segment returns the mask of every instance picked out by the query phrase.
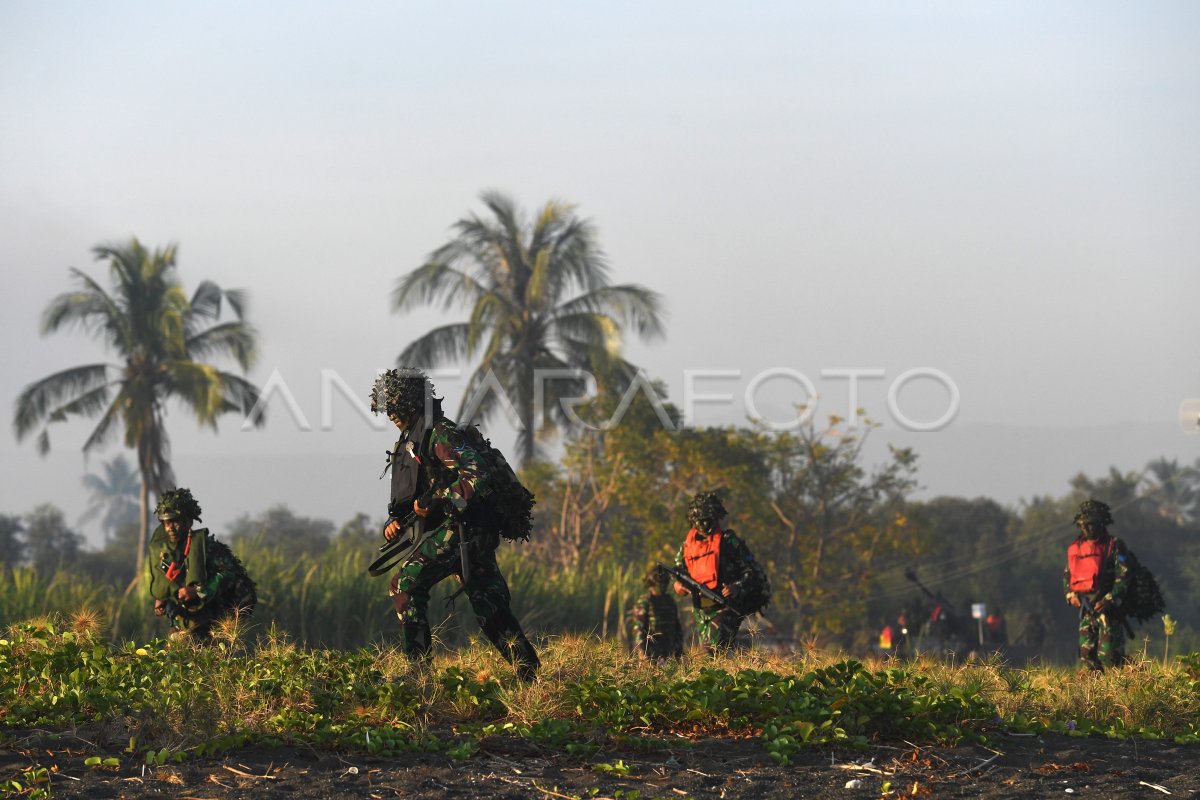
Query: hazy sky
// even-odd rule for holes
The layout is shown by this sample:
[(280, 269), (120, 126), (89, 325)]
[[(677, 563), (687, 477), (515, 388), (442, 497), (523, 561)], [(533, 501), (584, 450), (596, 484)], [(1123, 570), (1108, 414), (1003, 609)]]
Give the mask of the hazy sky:
[[(106, 279), (89, 248), (137, 235), (147, 245), (180, 244), (179, 271), (188, 289), (204, 278), (249, 290), (263, 354), (251, 377), (261, 384), (277, 369), (315, 430), (302, 432), (278, 402), (266, 431), (243, 434), (232, 420), (214, 437), (173, 407), (169, 419), (181, 481), (225, 506), (218, 519), (278, 502), (340, 520), (354, 508), (380, 514), (385, 490), (375, 480), (389, 436), (371, 428), (335, 393), (332, 426), (321, 431), (323, 369), (365, 394), (375, 372), (439, 318), (432, 311), (401, 318), (390, 313), (389, 292), (494, 187), (532, 210), (552, 197), (572, 202), (596, 225), (617, 281), (638, 282), (663, 293), (670, 314), (666, 341), (629, 347), (630, 356), (683, 400), (685, 370), (739, 370), (741, 378), (696, 380), (698, 394), (732, 394), (735, 402), (697, 405), (698, 424), (742, 423), (744, 389), (766, 369), (794, 369), (814, 382), (822, 414), (846, 411), (848, 383), (821, 370), (879, 369), (885, 377), (861, 384), (859, 401), (884, 424), (878, 440), (912, 443), (922, 456), (928, 492), (986, 494), (1005, 500), (1064, 489), (1073, 470), (1138, 469), (1159, 453), (1194, 461), (1200, 441), (1178, 425), (1180, 402), (1200, 396), (1200, 224), (1200, 6), (1193, 3), (628, 3), (610, 2), (190, 4), (7, 2), (0, 6), (0, 261), (5, 287), (0, 405), (10, 423), (15, 395), (37, 377), (104, 356), (79, 333), (38, 337), (39, 314), (77, 266)], [(81, 511), (79, 447), (91, 427), (83, 422), (54, 428), (52, 457), (38, 460), (31, 442), (4, 444), (0, 513), (18, 513), (45, 499)], [(914, 367), (940, 369), (958, 389), (959, 413), (945, 430), (915, 436), (900, 430), (886, 403), (891, 382)], [(910, 419), (934, 420), (949, 407), (944, 386), (918, 378), (898, 394)], [(759, 412), (782, 421), (804, 394), (793, 381), (776, 377), (757, 394)], [(223, 479), (261, 454), (293, 468), (287, 484)], [(1075, 458), (1031, 431), (1076, 429), (1099, 449)], [(1113, 426), (1146, 433), (1096, 443)], [(439, 382), (455, 408), (462, 382)], [(1012, 464), (1014, 436), (1027, 444)]]

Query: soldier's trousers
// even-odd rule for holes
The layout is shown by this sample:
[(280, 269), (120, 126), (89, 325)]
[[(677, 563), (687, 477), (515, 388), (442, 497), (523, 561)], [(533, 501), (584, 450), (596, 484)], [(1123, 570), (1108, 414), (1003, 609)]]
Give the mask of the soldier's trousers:
[[(540, 664), (535, 648), (528, 640), (510, 608), (511, 593), (496, 561), (494, 548), (486, 547), (470, 547), (469, 577), (464, 590), (482, 632), (508, 662), (513, 664), (521, 680), (532, 681)], [(435, 585), (452, 574), (461, 577), (462, 566), (458, 551), (455, 547), (439, 553), (427, 560), (409, 591), (410, 601), (400, 617), (403, 631), (402, 645), (405, 653), (422, 658), (428, 657), (431, 649), (431, 633), (428, 617), (430, 594)]]
[(1101, 670), (1107, 667), (1119, 666), (1125, 662), (1125, 632), (1120, 620), (1114, 618), (1108, 614), (1091, 614), (1081, 610), (1079, 628), (1079, 652), (1081, 663), (1089, 669)]
[(711, 653), (727, 653), (735, 648), (737, 635), (742, 622), (745, 617), (727, 608), (715, 607), (713, 608), (693, 608), (693, 615), (699, 637)]

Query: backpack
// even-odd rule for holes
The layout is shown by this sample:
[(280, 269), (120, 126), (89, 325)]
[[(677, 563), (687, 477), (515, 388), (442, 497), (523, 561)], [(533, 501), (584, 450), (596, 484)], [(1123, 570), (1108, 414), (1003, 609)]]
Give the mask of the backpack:
[(218, 601), (219, 605), (228, 609), (236, 609), (243, 616), (250, 616), (258, 601), (255, 583), (240, 560), (225, 543), (207, 533), (207, 546), (209, 557), (217, 561), (230, 565), (234, 578), (230, 584), (222, 587)]
[(511, 541), (528, 540), (532, 527), (532, 510), (536, 501), (533, 494), (522, 483), (501, 452), (492, 446), (490, 440), (485, 437), (476, 425), (468, 425), (457, 428), (468, 445), (482, 456), (490, 468), (489, 487), (484, 498), (498, 518), (501, 536)]
[(1150, 571), (1140, 563), (1135, 554), (1126, 547), (1125, 552), (1128, 569), (1126, 579), (1127, 583), (1126, 590), (1121, 606), (1121, 612), (1127, 618), (1132, 618), (1142, 623), (1165, 610), (1165, 602), (1156, 579)]
[(744, 592), (735, 599), (741, 610), (745, 611), (748, 616), (763, 611), (769, 603), (771, 595), (771, 588), (765, 572), (757, 559), (751, 559), (748, 563), (751, 576), (746, 580)]

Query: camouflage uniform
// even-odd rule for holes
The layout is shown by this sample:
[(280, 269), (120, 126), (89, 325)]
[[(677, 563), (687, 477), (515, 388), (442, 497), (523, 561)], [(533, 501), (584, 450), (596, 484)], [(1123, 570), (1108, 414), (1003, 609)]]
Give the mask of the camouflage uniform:
[[(1087, 522), (1097, 525), (1094, 542), (1107, 551), (1111, 542), (1111, 552), (1101, 565), (1096, 590), (1082, 595), (1071, 590), (1071, 576), (1069, 567), (1064, 570), (1064, 592), (1068, 601), (1081, 596), (1086, 597), (1092, 610), (1080, 606), (1079, 633), (1079, 654), (1082, 665), (1090, 669), (1097, 670), (1120, 665), (1125, 662), (1125, 630), (1121, 607), (1128, 585), (1128, 551), (1122, 540), (1110, 536), (1105, 526), (1112, 521), (1106, 505), (1086, 500), (1075, 520), (1078, 525)], [(1088, 537), (1082, 533), (1075, 543), (1085, 541)], [(1099, 611), (1094, 610), (1096, 605), (1102, 606)]]
[(397, 571), (391, 582), (389, 594), (394, 598), (406, 592), (409, 601), (397, 615), (402, 624), (402, 647), (407, 654), (427, 659), (432, 646), (428, 612), (430, 593), (436, 584), (454, 574), (462, 584), (463, 571), (457, 515), (468, 545), (468, 577), (463, 588), (482, 631), (523, 680), (532, 680), (541, 662), (512, 612), (510, 590), (496, 562), (495, 550), (499, 543), (500, 523), (488, 500), (490, 475), (487, 462), (467, 441), (454, 422), (440, 415), (440, 401), (433, 401), (431, 419), (421, 415), (408, 426), (388, 459), (392, 472), (392, 488), (388, 511), (392, 519), (402, 520), (410, 514), (415, 498), (423, 508), (432, 509), (424, 524), (433, 532)]
[[(228, 548), (218, 543), (207, 529), (190, 529), (191, 522), (199, 520), (199, 509), (188, 490), (182, 489), (164, 493), (157, 512), (161, 519), (179, 519), (185, 523), (174, 543), (162, 523), (152, 533), (147, 554), (147, 588), (152, 599), (166, 604), (168, 618), (172, 625), (171, 634), (186, 633), (199, 640), (208, 639), (214, 623), (239, 611), (250, 612), (241, 605), (246, 598), (242, 594), (244, 569)], [(178, 598), (179, 591), (187, 586), (194, 587), (197, 598), (186, 602)]]
[[(700, 640), (712, 651), (728, 651), (735, 646), (737, 634), (746, 615), (741, 614), (726, 606), (719, 606), (706, 598), (694, 596), (693, 616)], [(739, 596), (746, 596), (749, 584), (755, 577), (750, 565), (755, 558), (743, 541), (730, 529), (723, 529), (719, 559), (719, 580), (716, 590), (719, 594), (724, 586), (734, 587), (736, 593), (728, 600), (737, 606)], [(675, 559), (676, 566), (686, 570), (682, 545)]]
[(661, 661), (671, 658), (681, 658), (683, 651), (683, 639), (677, 604), (666, 592), (670, 576), (662, 569), (654, 568), (646, 576), (646, 582), (651, 591), (637, 602), (631, 613), (634, 632), (635, 650), (652, 661)]

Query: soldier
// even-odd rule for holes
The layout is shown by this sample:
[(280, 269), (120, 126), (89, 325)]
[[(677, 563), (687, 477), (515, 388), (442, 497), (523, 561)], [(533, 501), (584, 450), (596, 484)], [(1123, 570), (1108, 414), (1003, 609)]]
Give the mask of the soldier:
[(673, 658), (681, 658), (683, 650), (682, 631), (676, 601), (666, 593), (671, 576), (660, 565), (653, 565), (643, 578), (649, 593), (637, 602), (631, 614), (635, 633), (635, 649), (645, 658), (657, 662)]
[[(743, 541), (730, 529), (721, 529), (720, 522), (727, 514), (716, 492), (699, 492), (690, 502), (687, 517), (691, 527), (676, 557), (676, 566), (685, 568), (692, 579), (726, 598), (727, 604), (723, 605), (696, 592), (692, 592), (694, 605), (693, 613), (700, 638), (712, 653), (729, 651), (735, 644), (738, 631), (744, 618), (766, 605), (770, 592), (766, 577)], [(685, 595), (690, 592), (679, 580), (673, 585), (676, 594)]]
[(389, 518), (384, 535), (389, 541), (410, 533), (405, 522), (413, 516), (420, 517), (422, 533), (414, 535), (412, 552), (402, 561), (391, 582), (389, 592), (402, 627), (402, 647), (407, 654), (426, 660), (431, 653), (431, 634), (428, 618), (429, 593), (438, 582), (455, 574), (485, 635), (524, 681), (532, 681), (541, 662), (510, 608), (511, 593), (494, 557), (502, 526), (497, 504), (502, 501), (493, 490), (496, 468), (443, 413), (440, 398), (433, 397), (431, 384), (419, 369), (388, 370), (376, 380), (371, 393), (371, 412), (385, 413), (402, 433), (394, 451), (388, 455), (392, 473)]
[(235, 614), (249, 615), (257, 601), (255, 586), (241, 563), (225, 544), (215, 539), (207, 529), (193, 529), (193, 523), (200, 521), (201, 509), (188, 488), (182, 488), (162, 493), (156, 508), (156, 515), (161, 523), (151, 536), (147, 558), (147, 581), (156, 616), (167, 616), (171, 624), (169, 636), (185, 634), (204, 642), (210, 637), (213, 623)]
[(1081, 534), (1068, 546), (1064, 585), (1067, 603), (1080, 609), (1079, 642), (1080, 660), (1087, 669), (1098, 670), (1124, 663), (1124, 625), (1121, 606), (1127, 589), (1128, 559), (1126, 546), (1121, 540), (1111, 536), (1107, 527), (1113, 523), (1109, 507), (1103, 502), (1090, 499), (1083, 502), (1074, 518)]

